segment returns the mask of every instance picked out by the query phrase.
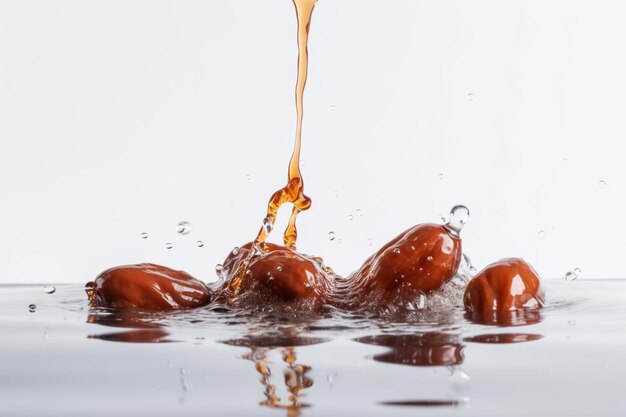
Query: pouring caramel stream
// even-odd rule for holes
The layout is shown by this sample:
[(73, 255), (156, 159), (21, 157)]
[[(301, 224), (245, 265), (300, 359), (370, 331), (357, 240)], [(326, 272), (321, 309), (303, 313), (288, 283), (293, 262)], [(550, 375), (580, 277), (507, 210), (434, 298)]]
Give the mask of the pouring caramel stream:
[(292, 249), (296, 248), (297, 235), (296, 220), (299, 213), (311, 207), (311, 200), (304, 193), (304, 183), (300, 168), (301, 140), (303, 116), (303, 97), (307, 79), (308, 67), (308, 39), (311, 17), (317, 0), (293, 0), (297, 15), (298, 29), (298, 53), (297, 78), (295, 96), (297, 116), (296, 133), (294, 149), (289, 164), (287, 185), (273, 194), (268, 204), (267, 213), (262, 226), (254, 242), (262, 246), (271, 232), (279, 210), (284, 203), (293, 203), (293, 208), (289, 221), (283, 237), (284, 245)]

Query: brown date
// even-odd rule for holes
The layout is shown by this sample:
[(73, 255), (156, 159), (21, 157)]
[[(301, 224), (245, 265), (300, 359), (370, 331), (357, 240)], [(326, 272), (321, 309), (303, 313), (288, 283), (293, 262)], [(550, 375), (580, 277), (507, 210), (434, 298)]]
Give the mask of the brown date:
[(464, 295), (464, 305), (470, 319), (476, 322), (487, 324), (498, 324), (511, 325), (516, 324), (516, 318), (520, 319), (522, 325), (540, 321), (538, 310), (543, 307), (545, 299), (544, 291), (541, 285), (540, 279), (535, 271), (530, 265), (520, 258), (506, 258), (488, 266), (480, 272), (469, 282)]
[(92, 303), (97, 306), (120, 308), (136, 308), (152, 310), (171, 310), (192, 308), (207, 305), (211, 300), (212, 294), (208, 287), (202, 282), (183, 271), (179, 271), (155, 264), (145, 263), (132, 265), (115, 267), (102, 272), (94, 281), (90, 290)]

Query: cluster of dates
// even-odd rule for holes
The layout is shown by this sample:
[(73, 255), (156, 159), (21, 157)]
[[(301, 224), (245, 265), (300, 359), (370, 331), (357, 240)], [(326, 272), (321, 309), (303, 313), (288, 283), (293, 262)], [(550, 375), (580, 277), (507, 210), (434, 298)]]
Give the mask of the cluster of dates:
[[(91, 285), (89, 293), (93, 304), (99, 306), (164, 310), (195, 308), (215, 302), (242, 307), (242, 302), (260, 304), (288, 303), (304, 301), (314, 309), (330, 305), (340, 309), (352, 310), (392, 305), (405, 305), (415, 301), (418, 296), (436, 291), (453, 278), (459, 268), (462, 256), (461, 230), (469, 214), (465, 207), (457, 206), (452, 212), (451, 220), (445, 224), (423, 224), (412, 227), (389, 242), (368, 258), (362, 266), (347, 278), (339, 277), (319, 259), (306, 256), (287, 247), (266, 243), (262, 248), (250, 243), (230, 253), (223, 264), (224, 278), (217, 287), (210, 287), (184, 272), (152, 264), (140, 264), (112, 268), (100, 274)], [(470, 280), (466, 287), (463, 300), (468, 317), (475, 322), (497, 324), (507, 321), (513, 313), (539, 310), (544, 305), (544, 294), (538, 275), (530, 265), (520, 258), (508, 258), (489, 265)]]

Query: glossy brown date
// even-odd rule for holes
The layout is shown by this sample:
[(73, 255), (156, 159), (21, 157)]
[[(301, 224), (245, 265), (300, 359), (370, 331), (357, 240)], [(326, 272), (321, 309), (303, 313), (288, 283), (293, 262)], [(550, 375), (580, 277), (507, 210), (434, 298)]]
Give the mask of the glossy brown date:
[(540, 321), (537, 312), (544, 304), (545, 298), (544, 291), (541, 285), (540, 279), (534, 269), (522, 259), (516, 258), (506, 258), (490, 265), (477, 274), (469, 283), (464, 293), (464, 305), (470, 319), (476, 322), (487, 324), (515, 324), (515, 318), (519, 317), (523, 324)]
[(329, 275), (318, 262), (299, 253), (287, 247), (269, 243), (265, 243), (266, 250), (253, 258), (245, 266), (252, 244), (248, 243), (228, 256), (224, 263), (224, 267), (231, 275), (225, 284), (227, 301), (235, 299), (240, 295), (255, 295), (266, 302), (285, 302), (303, 300), (318, 302), (326, 299), (331, 287), (331, 280)]
[(152, 310), (169, 310), (193, 308), (208, 304), (211, 300), (211, 292), (205, 284), (183, 271), (179, 271), (154, 264), (145, 263), (132, 265), (115, 267), (102, 272), (93, 282), (91, 301), (97, 306), (120, 308), (138, 308)]
[(375, 294), (381, 301), (386, 302), (398, 301), (404, 299), (414, 299), (416, 294), (421, 291), (426, 293), (437, 289), (452, 278), (458, 270), (462, 254), (462, 248), (461, 239), (449, 231), (446, 227), (435, 224), (421, 224), (407, 230), (389, 242), (367, 260), (359, 270), (355, 272), (351, 278), (342, 282), (340, 286), (348, 286), (354, 288), (358, 293), (358, 297), (367, 297), (371, 294)]

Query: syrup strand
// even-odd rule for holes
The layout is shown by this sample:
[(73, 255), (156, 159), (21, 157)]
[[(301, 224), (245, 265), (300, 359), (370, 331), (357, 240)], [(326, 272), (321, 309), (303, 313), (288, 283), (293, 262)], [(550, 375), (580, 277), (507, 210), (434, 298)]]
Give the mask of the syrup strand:
[(279, 210), (284, 203), (293, 203), (294, 207), (287, 227), (284, 233), (283, 240), (285, 245), (295, 250), (297, 237), (296, 219), (299, 213), (311, 207), (311, 200), (304, 193), (304, 183), (300, 168), (301, 141), (303, 118), (303, 99), (308, 73), (308, 39), (311, 17), (317, 0), (293, 0), (297, 15), (298, 29), (298, 68), (295, 95), (297, 118), (295, 144), (289, 164), (287, 185), (273, 194), (268, 204), (267, 213), (262, 227), (257, 236), (255, 243), (261, 247), (271, 232)]

